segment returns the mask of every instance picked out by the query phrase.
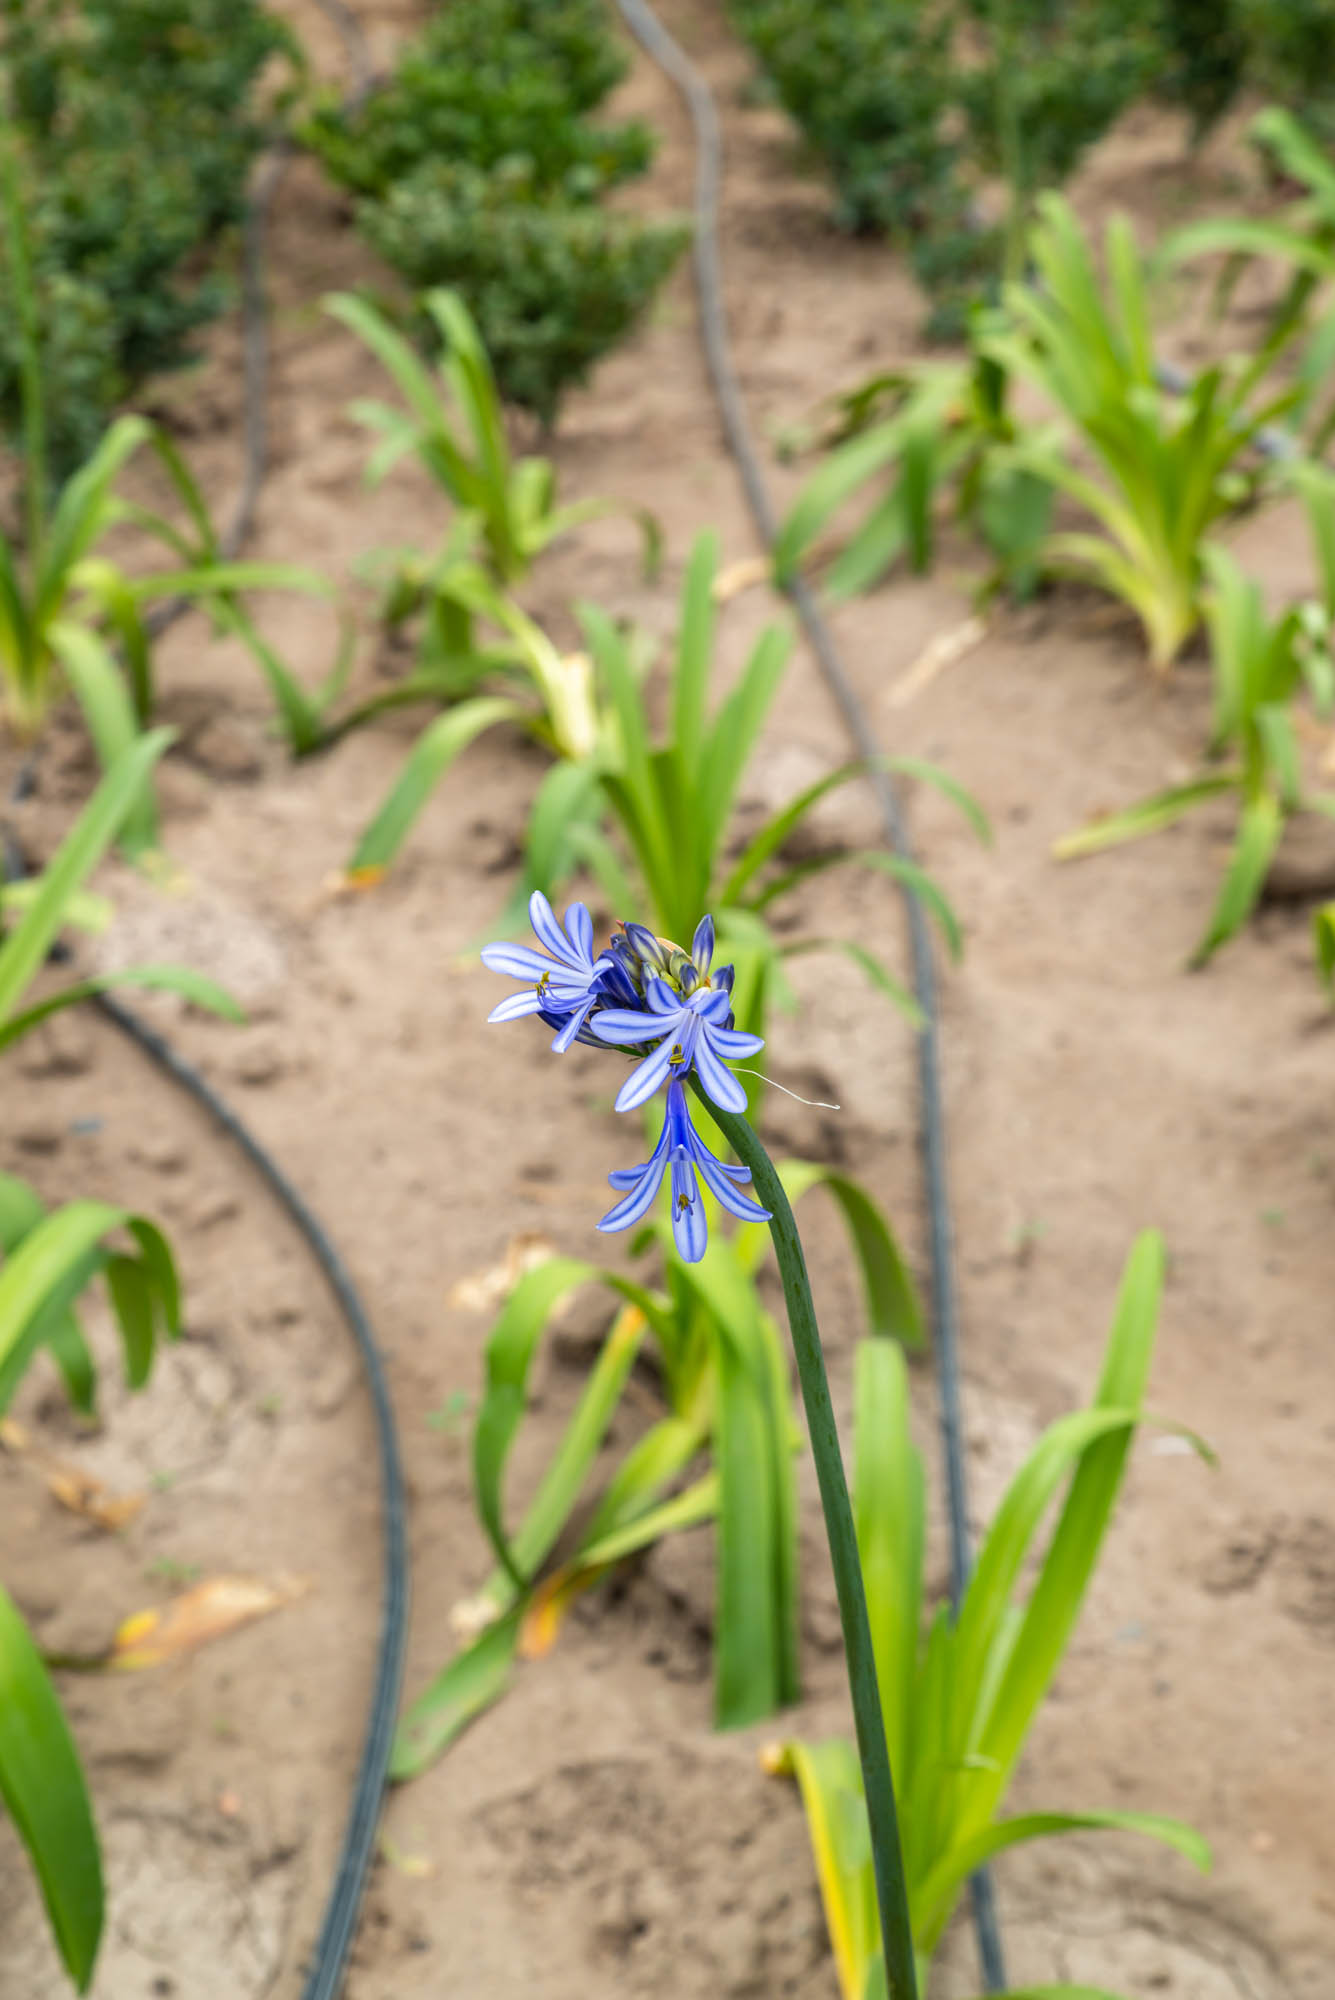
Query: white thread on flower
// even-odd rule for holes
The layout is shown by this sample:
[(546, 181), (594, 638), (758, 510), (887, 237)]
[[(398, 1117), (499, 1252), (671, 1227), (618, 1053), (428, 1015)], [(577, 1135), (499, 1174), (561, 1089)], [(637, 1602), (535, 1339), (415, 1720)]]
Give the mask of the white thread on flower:
[(838, 1111), (842, 1108), (840, 1104), (821, 1100), (809, 1100), (756, 1070), (735, 1065), (729, 1065), (734, 1074), (745, 1074), (758, 1077), (770, 1087), (777, 1089), (796, 1101), (811, 1108), (823, 1108)]

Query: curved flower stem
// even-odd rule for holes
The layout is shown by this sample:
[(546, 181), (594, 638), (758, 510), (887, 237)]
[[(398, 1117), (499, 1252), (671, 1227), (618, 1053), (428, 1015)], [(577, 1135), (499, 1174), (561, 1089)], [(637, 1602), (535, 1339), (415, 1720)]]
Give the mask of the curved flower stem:
[(724, 1112), (705, 1097), (693, 1076), (691, 1086), (740, 1160), (750, 1169), (757, 1198), (773, 1212), (770, 1228), (779, 1264), (793, 1344), (819, 1484), (836, 1586), (869, 1823), (889, 2000), (917, 2000), (917, 1977), (899, 1827), (853, 1515), (803, 1252), (792, 1211), (776, 1170), (745, 1116)]

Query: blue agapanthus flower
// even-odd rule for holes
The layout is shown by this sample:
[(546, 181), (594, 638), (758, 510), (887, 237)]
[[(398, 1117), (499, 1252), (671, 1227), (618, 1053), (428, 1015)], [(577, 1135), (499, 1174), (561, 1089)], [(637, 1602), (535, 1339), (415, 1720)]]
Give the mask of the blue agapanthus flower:
[(739, 1190), (751, 1179), (748, 1168), (719, 1161), (693, 1129), (684, 1084), (693, 1072), (709, 1100), (730, 1112), (745, 1110), (745, 1091), (724, 1064), (761, 1051), (763, 1038), (736, 1030), (732, 1011), (733, 967), (712, 968), (715, 934), (711, 917), (700, 920), (689, 953), (635, 923), (623, 923), (605, 951), (595, 957), (592, 921), (584, 904), (571, 904), (562, 924), (541, 892), (534, 892), (529, 905), (534, 932), (547, 951), (503, 943), (485, 946), (481, 958), (490, 969), (524, 981), (524, 988), (494, 1007), (488, 1020), (503, 1021), (534, 1013), (556, 1031), (552, 1048), (562, 1053), (577, 1040), (596, 1047), (625, 1049), (641, 1057), (615, 1098), (618, 1112), (641, 1107), (667, 1082), (667, 1104), (662, 1132), (648, 1161), (638, 1168), (613, 1172), (608, 1180), (623, 1197), (597, 1225), (604, 1232), (628, 1228), (646, 1215), (666, 1175), (670, 1180), (674, 1240), (684, 1261), (696, 1262), (705, 1254), (707, 1234), (700, 1180), (731, 1213), (746, 1221), (767, 1221), (770, 1213)]

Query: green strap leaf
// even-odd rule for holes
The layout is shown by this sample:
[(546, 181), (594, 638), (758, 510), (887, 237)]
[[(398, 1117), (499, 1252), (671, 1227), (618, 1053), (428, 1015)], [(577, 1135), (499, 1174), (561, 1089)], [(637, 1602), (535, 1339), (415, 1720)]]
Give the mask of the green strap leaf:
[(854, 940), (831, 938), (800, 939), (781, 948), (781, 956), (787, 958), (819, 951), (839, 951), (849, 958), (863, 973), (873, 987), (884, 995), (901, 1012), (912, 1027), (919, 1032), (926, 1026), (926, 1017), (916, 999), (903, 984), (892, 975), (871, 952)]
[(860, 1341), (855, 1356), (853, 1505), (891, 1767), (903, 1778), (912, 1766), (913, 1707), (922, 1619), (922, 1585), (925, 1531), (925, 1485), (922, 1461), (911, 1437), (907, 1370), (902, 1349), (890, 1339)]
[(845, 764), (806, 787), (780, 811), (774, 814), (747, 845), (716, 898), (720, 908), (740, 901), (743, 893), (760, 869), (783, 845), (809, 811), (830, 792), (855, 778), (867, 775), (871, 766), (865, 759)]
[[(88, 627), (61, 620), (48, 627), (48, 640), (75, 694), (104, 768), (109, 774), (140, 738), (140, 727), (123, 676), (104, 640)], [(138, 792), (121, 812), (120, 831), (126, 850), (135, 855), (157, 846), (157, 812), (146, 766)]]
[(880, 1929), (865, 1803), (857, 1755), (852, 1742), (838, 1737), (818, 1744), (790, 1741), (767, 1763), (775, 1775), (792, 1775), (799, 1783), (825, 1916), (843, 2000), (865, 2000), (871, 1968), (881, 1959)]
[(170, 733), (163, 729), (138, 739), (107, 774), (40, 879), (40, 887), (19, 922), (0, 945), (0, 1023), (12, 1015), (62, 925), (69, 900), (101, 858), (125, 816), (140, 795), (151, 768), (170, 740)]
[(1053, 846), (1052, 853), (1059, 860), (1078, 858), (1168, 827), (1202, 803), (1238, 788), (1241, 773), (1231, 771), (1165, 790), (1120, 813), (1109, 815), (1059, 839)]
[(87, 1789), (73, 1739), (51, 1683), (22, 1618), (6, 1592), (0, 1586), (0, 1796), (31, 1858), (64, 1966), (81, 1993), (89, 1986), (101, 1936), (104, 1902), (100, 1852)]
[(58, 993), (0, 1024), (0, 1051), (17, 1040), (54, 1013), (103, 992), (123, 986), (173, 992), (198, 1007), (234, 1023), (243, 1023), (247, 1017), (237, 1002), (219, 984), (187, 967), (163, 966), (137, 966), (102, 975), (95, 975), (66, 987)]
[(396, 1732), (387, 1772), (391, 1781), (403, 1781), (416, 1777), (454, 1742), (470, 1722), (502, 1696), (512, 1676), (524, 1606), (521, 1602), (486, 1628), (476, 1640), (452, 1660), (404, 1711)]
[(1241, 818), (1231, 860), (1209, 926), (1188, 962), (1194, 970), (1204, 966), (1219, 947), (1242, 929), (1256, 905), (1283, 832), (1284, 812), (1277, 798), (1266, 792), (1247, 805)]
[[(575, 1288), (594, 1281), (606, 1285), (638, 1310), (651, 1325), (661, 1321), (660, 1306), (643, 1287), (588, 1262), (553, 1257), (525, 1275), (511, 1293), (489, 1335), (486, 1350), (486, 1386), (474, 1430), (473, 1447), (474, 1484), (480, 1519), (501, 1565), (517, 1590), (523, 1590), (530, 1580), (503, 1526), (502, 1487), (508, 1456), (524, 1412), (528, 1375), (541, 1335), (558, 1303)], [(531, 1532), (534, 1546), (548, 1526), (545, 1517)], [(568, 1465), (558, 1474), (559, 1492), (564, 1493), (570, 1469)]]
[(832, 1168), (812, 1162), (785, 1161), (779, 1169), (784, 1188), (794, 1206), (813, 1187), (822, 1187), (835, 1199), (847, 1227), (863, 1283), (869, 1329), (874, 1336), (897, 1340), (905, 1347), (916, 1352), (925, 1346), (924, 1318), (917, 1290), (885, 1215), (860, 1182)]
[(1056, 1834), (1090, 1831), (1132, 1832), (1161, 1841), (1186, 1857), (1202, 1872), (1210, 1871), (1212, 1856), (1207, 1842), (1193, 1829), (1176, 1819), (1142, 1812), (1109, 1810), (1082, 1812), (1038, 1812), (999, 1821), (973, 1837), (960, 1842), (929, 1874), (919, 1889), (917, 1916), (922, 1929), (930, 1932), (943, 1910), (948, 1910), (967, 1877), (998, 1854), (1015, 1845)]
[(524, 711), (518, 703), (502, 697), (481, 697), (460, 704), (429, 724), (418, 739), (393, 787), (358, 843), (347, 867), (351, 875), (383, 873), (394, 861), (433, 790), (458, 755), (483, 731), (503, 721), (522, 718)]
[(957, 961), (962, 956), (962, 933), (951, 903), (929, 874), (917, 864), (899, 855), (880, 850), (858, 850), (847, 853), (816, 857), (795, 866), (777, 879), (770, 881), (752, 901), (750, 908), (757, 913), (785, 894), (800, 882), (831, 867), (847, 863), (870, 867), (891, 876), (910, 894), (916, 896), (937, 922), (952, 958)]

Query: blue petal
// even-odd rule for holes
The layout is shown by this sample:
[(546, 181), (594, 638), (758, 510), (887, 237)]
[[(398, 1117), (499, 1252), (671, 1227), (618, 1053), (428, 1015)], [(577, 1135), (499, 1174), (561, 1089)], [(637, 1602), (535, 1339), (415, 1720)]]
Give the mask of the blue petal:
[(593, 998), (589, 997), (557, 1034), (551, 1045), (553, 1052), (560, 1054), (565, 1052), (575, 1040), (593, 1004)]
[(631, 1226), (645, 1215), (651, 1206), (660, 1186), (667, 1163), (666, 1147), (660, 1147), (653, 1158), (635, 1174), (636, 1185), (626, 1197), (612, 1208), (597, 1224), (597, 1229), (610, 1233)]
[(707, 977), (712, 960), (715, 942), (715, 930), (712, 916), (707, 914), (700, 920), (695, 932), (690, 955), (702, 977)]
[(535, 890), (530, 897), (529, 911), (532, 928), (542, 944), (555, 956), (565, 962), (570, 959), (570, 944), (555, 916), (547, 897), (540, 891)]
[(689, 1153), (683, 1146), (673, 1150), (671, 1171), (672, 1226), (677, 1249), (684, 1261), (691, 1263), (700, 1261), (707, 1247), (707, 1225), (704, 1208)]
[(652, 976), (646, 984), (646, 997), (650, 1008), (658, 1015), (676, 1014), (683, 1011), (683, 1001), (681, 995), (660, 978)]
[(694, 1157), (701, 1176), (724, 1208), (740, 1219), (755, 1222), (770, 1220), (770, 1212), (740, 1192), (736, 1185), (736, 1170), (706, 1152), (703, 1158), (697, 1152)]
[(551, 961), (529, 946), (501, 942), (486, 945), (480, 954), (482, 962), (489, 970), (522, 980), (531, 985), (554, 970)]
[(526, 990), (508, 997), (497, 1005), (487, 1017), (489, 1023), (507, 1021), (540, 1011), (541, 1003), (533, 990)]
[(730, 994), (719, 989), (708, 989), (696, 996), (695, 1009), (701, 1019), (717, 1025), (722, 1026), (731, 1015), (732, 1005)]
[(635, 1068), (622, 1086), (615, 1101), (614, 1108), (619, 1112), (631, 1111), (644, 1103), (653, 1095), (669, 1073), (672, 1047), (671, 1037), (665, 1037), (657, 1049)]
[(568, 908), (565, 918), (565, 928), (580, 958), (586, 961), (592, 961), (593, 935), (593, 923), (587, 908), (582, 902), (576, 902)]
[(581, 975), (558, 969), (551, 975), (543, 992), (544, 1001), (556, 1011), (563, 1014), (583, 1005), (586, 1000), (592, 1001), (595, 996), (590, 993), (588, 979)]
[[(730, 1160), (720, 1160), (710, 1151), (692, 1125), (687, 1136), (687, 1145), (691, 1150), (691, 1158), (701, 1173), (709, 1179), (709, 1168), (743, 1184), (751, 1177), (751, 1168), (747, 1166), (733, 1166)], [(710, 1179), (709, 1186), (714, 1186)]]
[(734, 1112), (745, 1112), (747, 1102), (744, 1087), (721, 1063), (711, 1047), (710, 1037), (707, 1032), (700, 1036), (694, 1052), (694, 1066), (707, 1096), (721, 1108)]
[(740, 1031), (711, 1026), (708, 1035), (711, 1045), (719, 1056), (728, 1060), (735, 1060), (758, 1053), (764, 1046), (764, 1038)]
[(602, 1040), (614, 1046), (630, 1046), (655, 1040), (664, 1033), (660, 1019), (629, 1009), (606, 1009), (594, 1015), (590, 1023), (592, 1031)]

